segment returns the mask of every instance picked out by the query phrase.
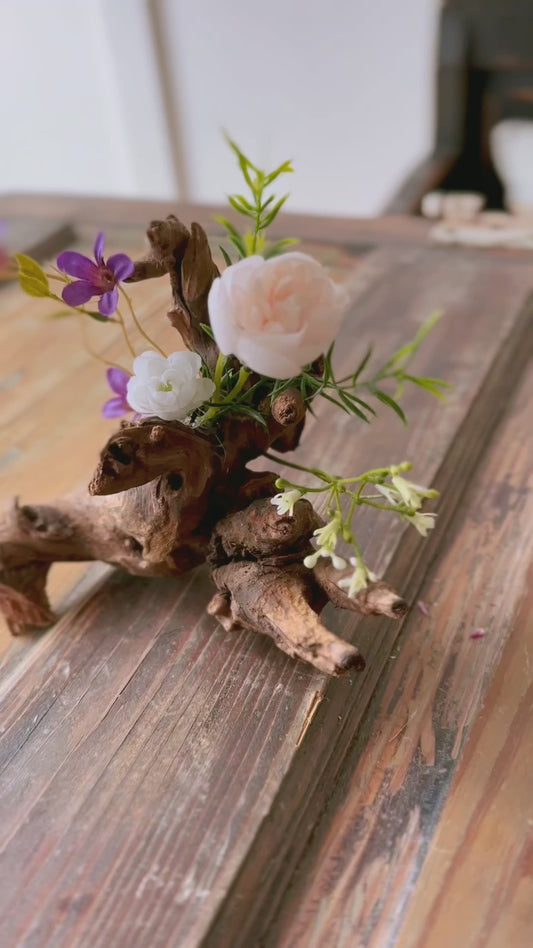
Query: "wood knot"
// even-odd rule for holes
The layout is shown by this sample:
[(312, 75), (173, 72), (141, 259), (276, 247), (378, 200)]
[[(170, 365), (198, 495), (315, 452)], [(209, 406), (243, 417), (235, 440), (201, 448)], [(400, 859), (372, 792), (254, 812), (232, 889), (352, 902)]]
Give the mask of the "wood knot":
[(297, 389), (290, 388), (280, 394), (272, 401), (271, 408), (272, 417), (281, 425), (285, 427), (296, 424), (304, 418), (306, 410), (301, 394)]

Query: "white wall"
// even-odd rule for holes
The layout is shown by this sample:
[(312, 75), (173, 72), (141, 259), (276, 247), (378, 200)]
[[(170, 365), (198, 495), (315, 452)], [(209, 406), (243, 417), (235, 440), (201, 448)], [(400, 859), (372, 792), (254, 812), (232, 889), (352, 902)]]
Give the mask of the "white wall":
[(377, 213), (412, 164), (430, 149), (432, 134), (433, 68), (438, 0), (171, 0), (1, 0), (2, 57), (0, 61), (1, 121), (5, 141), (0, 149), (0, 190), (71, 191), (187, 198), (214, 203), (239, 184), (234, 164), (219, 131), (224, 126), (257, 163), (269, 165), (292, 156), (297, 173), (289, 182), (292, 209), (341, 214)]

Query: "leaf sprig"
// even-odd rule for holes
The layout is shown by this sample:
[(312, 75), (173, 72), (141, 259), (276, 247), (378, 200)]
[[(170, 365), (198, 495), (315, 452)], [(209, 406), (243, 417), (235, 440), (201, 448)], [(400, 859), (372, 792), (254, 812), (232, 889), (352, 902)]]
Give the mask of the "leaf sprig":
[[(53, 299), (64, 306), (63, 299), (51, 290), (49, 279), (57, 280), (62, 283), (69, 283), (69, 279), (59, 272), (46, 274), (42, 267), (32, 258), (19, 252), (15, 257), (18, 267), (18, 279), (21, 288), (28, 296)], [(99, 322), (116, 321), (102, 315), (97, 311), (89, 310), (81, 306), (61, 310), (48, 318), (62, 318), (78, 313), (86, 315)]]
[[(335, 342), (324, 356), (324, 368), (321, 375), (308, 366), (299, 377), (275, 383), (272, 392), (273, 398), (289, 387), (297, 387), (306, 403), (311, 409), (311, 401), (320, 396), (347, 412), (366, 422), (370, 421), (369, 416), (377, 414), (367, 398), (373, 397), (393, 410), (405, 425), (406, 417), (398, 402), (407, 381), (429, 391), (441, 400), (444, 396), (443, 390), (452, 387), (442, 379), (415, 375), (406, 371), (423, 341), (442, 315), (440, 311), (431, 314), (420, 327), (413, 340), (396, 351), (382, 367), (366, 378), (362, 378), (374, 350), (370, 347), (354, 371), (340, 379), (336, 378), (332, 364)], [(383, 384), (392, 381), (397, 384), (394, 396), (383, 389)]]
[(402, 476), (412, 468), (408, 462), (370, 470), (357, 476), (345, 478), (334, 475), (317, 468), (307, 468), (294, 462), (276, 457), (267, 452), (265, 457), (313, 477), (313, 486), (295, 483), (285, 477), (277, 478), (276, 485), (283, 492), (271, 500), (278, 508), (278, 513), (292, 512), (296, 501), (308, 494), (325, 494), (327, 509), (327, 520), (325, 525), (314, 531), (316, 550), (304, 559), (304, 565), (313, 568), (321, 557), (330, 557), (335, 568), (342, 569), (348, 565), (343, 556), (339, 555), (338, 542), (342, 541), (351, 547), (350, 563), (355, 568), (352, 577), (339, 579), (339, 585), (348, 587), (348, 596), (354, 596), (375, 577), (364, 560), (354, 530), (353, 521), (358, 507), (367, 506), (391, 513), (413, 526), (424, 537), (434, 526), (436, 514), (421, 511), (426, 500), (438, 497), (437, 491), (414, 483)]
[[(274, 194), (266, 196), (267, 189), (283, 174), (294, 172), (291, 161), (286, 161), (270, 172), (263, 171), (251, 162), (239, 148), (233, 140), (226, 136), (229, 145), (235, 154), (249, 192), (249, 197), (239, 194), (228, 195), (228, 202), (239, 213), (251, 221), (250, 229), (243, 234), (225, 217), (219, 216), (215, 218), (227, 231), (229, 241), (237, 252), (239, 259), (256, 254), (261, 254), (266, 258), (273, 257), (281, 253), (289, 246), (299, 242), (291, 238), (282, 239), (267, 247), (265, 233), (290, 195), (288, 193), (277, 199)], [(224, 248), (219, 247), (228, 267), (233, 262)]]

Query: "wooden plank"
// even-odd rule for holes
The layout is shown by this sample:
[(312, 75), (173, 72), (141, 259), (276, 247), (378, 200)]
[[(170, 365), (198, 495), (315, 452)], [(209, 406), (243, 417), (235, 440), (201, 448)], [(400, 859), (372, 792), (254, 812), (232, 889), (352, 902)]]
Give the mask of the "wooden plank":
[[(0, 348), (0, 466), (1, 478), (0, 503), (5, 504), (14, 495), (45, 502), (86, 485), (102, 445), (117, 424), (102, 418), (100, 408), (110, 393), (105, 380), (105, 366), (93, 358), (85, 348), (77, 319), (49, 320), (49, 316), (60, 308), (57, 302), (28, 298), (14, 282), (0, 287), (0, 302), (2, 309), (2, 344)], [(170, 304), (170, 292), (165, 280), (132, 286), (131, 295), (138, 313), (148, 331), (155, 330), (161, 344), (175, 350), (181, 347), (181, 341), (164, 316)], [(92, 347), (105, 359), (119, 361), (125, 348), (119, 331), (114, 325), (90, 324), (86, 335)], [(51, 588), (53, 607), (60, 607), (67, 593), (87, 570), (82, 564), (62, 564), (53, 568)], [(69, 228), (52, 228), (48, 225), (46, 242), (41, 228), (40, 248), (55, 255), (66, 246), (90, 253), (92, 242), (77, 241)], [(141, 233), (114, 234), (110, 231), (109, 253), (123, 248), (134, 257), (143, 253)], [(12, 243), (11, 250), (30, 249), (32, 231), (26, 227), (18, 231), (21, 244)], [(9, 647), (11, 638), (0, 618), (0, 655)], [(139, 352), (145, 347), (143, 341), (133, 333)], [(17, 233), (14, 227), (11, 232), (13, 242)]]
[[(53, 930), (55, 944), (134, 942), (199, 944), (220, 909), (216, 944), (236, 944), (250, 936), (238, 908), (241, 895), (252, 926), (256, 923), (284, 859), (294, 858), (313, 827), (305, 799), (320, 808), (350, 741), (352, 724), (364, 712), (398, 634), (390, 623), (361, 623), (356, 632), (370, 663), (360, 679), (325, 686), (322, 676), (286, 658), (260, 637), (225, 635), (202, 613), (210, 593), (204, 570), (177, 583), (149, 583), (115, 576), (97, 596), (61, 620), (51, 633), (17, 649), (4, 684), (3, 713), (9, 726), (2, 737), (9, 827), (0, 869), (0, 936), (6, 943), (43, 944)], [(328, 454), (347, 471), (415, 454), (419, 479), (431, 479), (439, 469), (445, 485), (455, 480), (451, 509), (482, 449), (505, 392), (514, 382), (504, 370), (524, 357), (525, 317), (518, 314), (530, 287), (529, 271), (520, 261), (411, 246), (386, 248), (367, 258), (355, 319), (347, 321), (342, 349), (361, 350), (369, 336), (377, 337), (385, 351), (407, 337), (437, 303), (448, 310), (446, 336), (436, 334), (420, 357), (419, 370), (448, 376), (456, 385), (447, 410), (412, 393), (406, 401), (415, 424), (405, 432), (392, 415), (358, 434), (356, 456), (346, 420), (325, 412), (310, 429), (301, 453), (325, 464)], [(401, 548), (406, 558), (394, 568), (412, 589), (421, 578), (421, 545), (386, 526), (363, 521), (362, 531), (374, 565), (383, 570)], [(357, 628), (354, 620), (337, 616), (330, 619), (349, 636)], [(439, 432), (433, 442), (424, 439), (424, 428)], [(503, 366), (495, 357), (507, 337)], [(313, 704), (319, 710), (307, 728)]]
[(5, 221), (5, 235), (2, 233), (2, 244), (9, 254), (23, 252), (39, 260), (43, 259), (47, 256), (60, 251), (67, 243), (73, 239), (73, 233), (69, 225), (61, 220), (55, 221), (46, 217), (42, 218), (30, 216), (12, 217)]
[[(100, 450), (117, 423), (101, 418), (100, 407), (110, 394), (105, 379), (105, 367), (91, 356), (85, 347), (77, 319), (53, 321), (48, 317), (60, 308), (57, 302), (27, 298), (14, 282), (1, 287), (2, 321), (2, 345), (0, 349), (0, 400), (2, 415), (0, 438), (1, 503), (5, 504), (12, 496), (19, 495), (26, 500), (52, 501), (57, 496), (84, 487), (88, 482)], [(130, 292), (137, 313), (148, 332), (152, 332), (167, 352), (182, 348), (181, 339), (164, 316), (170, 305), (170, 291), (167, 278), (133, 285)], [(120, 362), (124, 352), (123, 338), (116, 326), (90, 323), (86, 335), (91, 346), (104, 359)], [(51, 588), (53, 608), (61, 608), (65, 595), (86, 571), (80, 564), (62, 564), (53, 568)], [(125, 229), (108, 228), (108, 253), (122, 250), (137, 258), (143, 254), (142, 235), (139, 228)], [(322, 252), (335, 275), (340, 279), (357, 271), (353, 255), (327, 245)], [(94, 237), (94, 226), (79, 227), (87, 240), (75, 239), (70, 230), (51, 231), (55, 240), (68, 238), (67, 246), (90, 254)], [(0, 617), (0, 655), (6, 650), (12, 639)], [(367, 282), (376, 277), (372, 268), (358, 283), (358, 292), (364, 292)], [(145, 346), (145, 342), (133, 330), (132, 337), (139, 353)], [(19, 231), (20, 238), (25, 232), (28, 243), (30, 230)], [(54, 246), (55, 254), (66, 245)], [(27, 245), (22, 243), (12, 249), (23, 249)], [(36, 471), (40, 472), (37, 492)]]
[[(221, 227), (213, 223), (214, 216), (222, 213), (231, 220), (238, 221), (239, 216), (225, 205), (192, 205), (181, 202), (173, 204), (163, 200), (141, 200), (33, 194), (0, 194), (0, 218), (28, 217), (43, 218), (48, 222), (55, 220), (71, 222), (78, 228), (81, 221), (99, 228), (115, 227), (119, 224), (146, 227), (151, 218), (165, 218), (170, 213), (174, 213), (186, 223), (195, 220), (215, 233), (223, 234)], [(268, 231), (274, 238), (291, 236), (310, 241), (327, 241), (340, 244), (371, 244), (384, 241), (396, 243), (425, 243), (429, 227), (428, 221), (413, 217), (394, 216), (377, 218), (329, 217), (315, 216), (292, 213), (281, 213)]]
[(533, 691), (531, 678), (533, 586), (533, 566), (531, 562), (523, 586), (524, 592), (493, 682), (486, 695), (463, 756), (398, 936), (398, 946), (445, 946), (462, 943), (477, 948), (529, 948), (533, 929), (533, 891), (531, 875), (531, 856), (533, 841), (533, 807), (531, 793), (531, 761), (533, 757)]
[[(376, 695), (343, 766), (335, 792), (284, 903), (280, 919), (264, 944), (317, 948), (322, 945), (415, 948), (467, 945), (471, 948), (531, 945), (533, 915), (530, 874), (533, 819), (530, 779), (533, 697), (530, 663), (532, 646), (533, 536), (520, 526), (533, 518), (533, 448), (530, 407), (533, 396), (533, 372), (530, 368), (485, 459), (458, 509), (444, 549), (420, 592), (429, 609), (429, 618), (414, 610), (404, 629), (387, 676)], [(486, 631), (482, 638), (471, 638), (475, 628)], [(461, 764), (450, 790), (450, 781), (462, 754)], [(462, 753), (472, 723), (473, 731)]]
[[(307, 708), (314, 706), (314, 717), (277, 797), (210, 932), (208, 945), (244, 945), (268, 927), (280, 898), (291, 883), (292, 871), (335, 784), (337, 771), (358, 727), (392, 653), (397, 629), (387, 622), (365, 621), (359, 623), (345, 619), (336, 626), (344, 636), (358, 643), (367, 660), (367, 669), (353, 682), (330, 682), (312, 692)], [(477, 349), (474, 325), (477, 293), (489, 290), (491, 263), (486, 260), (474, 284), (458, 289), (469, 267), (466, 257), (458, 270), (439, 273), (439, 265), (426, 259), (426, 275), (435, 297), (446, 301), (445, 282), (455, 299), (448, 312), (449, 340), (453, 339), (453, 348), (439, 351), (449, 368), (444, 373), (456, 383), (454, 399), (467, 399), (465, 419), (454, 418), (457, 426), (449, 441), (441, 423), (451, 417), (431, 415), (432, 405), (424, 403), (428, 414), (423, 421), (418, 413), (416, 427), (409, 432), (401, 455), (418, 459), (417, 467), (426, 482), (433, 478), (425, 472), (440, 468), (434, 483), (444, 491), (446, 502), (441, 511), (439, 531), (423, 546), (412, 535), (400, 537), (397, 547), (391, 531), (381, 533), (377, 524), (366, 523), (365, 546), (379, 574), (390, 563), (387, 578), (392, 578), (409, 599), (414, 600), (426, 567), (444, 541), (446, 522), (474, 471), (506, 403), (506, 399), (532, 349), (533, 324), (530, 304), (522, 311), (518, 329), (501, 349), (483, 388), (474, 394), (474, 381), (480, 360), (487, 356), (488, 322), (493, 302), (500, 313), (503, 299), (481, 302), (483, 317), (482, 341)], [(394, 445), (392, 433), (383, 432), (380, 440), (378, 426), (360, 435), (364, 456), (376, 458), (376, 451)], [(322, 465), (326, 454), (342, 459), (346, 448), (346, 430), (340, 437), (332, 426), (321, 457)], [(415, 298), (425, 290), (424, 273), (409, 273)], [(390, 275), (397, 299), (403, 307), (402, 281), (398, 272)], [(438, 353), (434, 353), (433, 369), (445, 370)], [(377, 438), (366, 456), (365, 436)], [(362, 313), (372, 312), (371, 300), (365, 298)], [(463, 379), (457, 360), (466, 357)], [(492, 291), (504, 288), (497, 278)], [(435, 431), (432, 441), (427, 439), (427, 430)], [(454, 368), (448, 362), (453, 350)], [(459, 327), (466, 333), (461, 343)], [(323, 700), (317, 704), (317, 691)]]

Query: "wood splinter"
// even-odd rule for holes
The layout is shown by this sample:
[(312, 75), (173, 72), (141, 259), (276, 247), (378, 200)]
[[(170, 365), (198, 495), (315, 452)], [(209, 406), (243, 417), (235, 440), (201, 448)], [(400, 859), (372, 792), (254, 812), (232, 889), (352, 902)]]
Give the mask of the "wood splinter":
[[(206, 609), (228, 631), (244, 629), (269, 635), (280, 649), (328, 674), (341, 675), (364, 668), (364, 660), (356, 647), (335, 635), (322, 624), (318, 616), (327, 602), (363, 614), (401, 618), (408, 606), (385, 582), (373, 583), (351, 600), (337, 585), (340, 574), (322, 559), (312, 571), (301, 562), (312, 549), (310, 539), (321, 522), (311, 505), (304, 498), (295, 503), (293, 515), (280, 515), (270, 501), (275, 491), (276, 474), (250, 472), (246, 463), (274, 448), (279, 453), (296, 449), (305, 421), (306, 408), (299, 391), (288, 388), (276, 398), (259, 400), (253, 407), (263, 416), (264, 425), (248, 415), (226, 414), (213, 433), (154, 418), (124, 424), (106, 443), (87, 493), (70, 496), (48, 505), (20, 505), (16, 500), (0, 518), (0, 606), (14, 635), (49, 625), (54, 620), (46, 593), (47, 575), (52, 562), (101, 560), (141, 576), (175, 576), (207, 560), (217, 591)], [(171, 215), (164, 221), (153, 221), (148, 231), (150, 254), (135, 265), (132, 282), (169, 274), (173, 298), (170, 319), (189, 348), (200, 353), (210, 366), (215, 365), (218, 349), (203, 327), (210, 324), (206, 297), (218, 271), (212, 259), (206, 235), (197, 223), (189, 229)], [(251, 390), (257, 377), (247, 380)]]

